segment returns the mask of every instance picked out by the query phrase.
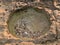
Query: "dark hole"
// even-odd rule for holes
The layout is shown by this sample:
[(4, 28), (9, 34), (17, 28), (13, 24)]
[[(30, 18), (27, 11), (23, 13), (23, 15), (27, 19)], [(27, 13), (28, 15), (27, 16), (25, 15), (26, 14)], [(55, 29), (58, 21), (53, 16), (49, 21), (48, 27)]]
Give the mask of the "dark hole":
[(1, 4), (1, 0), (0, 2)]
[(18, 45), (17, 43), (16, 45)]
[(0, 6), (1, 8), (1, 4)]
[(8, 9), (5, 9), (6, 12)]
[(56, 5), (59, 6), (60, 6), (60, 4)]

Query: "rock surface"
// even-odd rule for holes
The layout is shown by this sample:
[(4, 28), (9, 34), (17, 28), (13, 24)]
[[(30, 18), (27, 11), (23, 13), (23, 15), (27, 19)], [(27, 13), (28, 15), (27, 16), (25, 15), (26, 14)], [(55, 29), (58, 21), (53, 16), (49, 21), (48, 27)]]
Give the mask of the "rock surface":
[[(46, 1), (40, 0), (35, 0), (33, 1), (29, 0), (31, 1), (26, 0), (28, 1), (22, 0), (24, 1), (17, 0), (19, 1), (13, 0), (0, 0), (0, 28), (1, 26), (0, 31), (1, 29), (0, 34), (0, 45), (60, 45), (60, 4), (59, 6), (60, 2), (59, 0), (44, 0)], [(14, 36), (9, 32), (8, 27), (7, 20), (8, 22), (9, 18), (10, 14), (11, 14), (16, 10), (24, 8), (26, 6), (31, 6), (36, 7), (40, 9), (44, 9), (47, 13), (48, 11), (48, 15), (49, 13), (51, 17), (50, 19), (52, 23), (48, 32), (44, 35), (43, 35), (37, 39), (33, 40), (31, 39), (27, 41), (26, 42), (27, 39), (24, 40), (26, 41), (20, 40), (21, 39)], [(58, 2), (58, 3), (57, 4), (57, 2)], [(3, 29), (2, 30), (2, 28), (3, 28)], [(12, 43), (12, 41), (13, 41), (13, 42)]]

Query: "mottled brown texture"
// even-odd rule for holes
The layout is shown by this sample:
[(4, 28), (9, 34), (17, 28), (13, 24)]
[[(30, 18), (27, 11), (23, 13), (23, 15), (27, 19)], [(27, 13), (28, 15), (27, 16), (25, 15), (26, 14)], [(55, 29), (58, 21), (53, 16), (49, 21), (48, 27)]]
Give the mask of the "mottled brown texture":
[[(4, 30), (5, 31), (0, 32), (0, 39), (7, 39), (5, 40), (11, 39), (18, 40), (21, 38), (18, 38), (14, 36), (8, 31), (8, 27), (7, 22), (11, 13), (13, 13), (15, 10), (23, 8), (25, 6), (31, 6), (36, 7), (40, 9), (43, 9), (49, 13), (51, 17), (50, 19), (52, 23), (52, 25), (50, 27), (50, 31), (48, 32), (44, 35), (39, 38), (41, 39), (32, 40), (32, 39), (29, 41), (24, 41), (23, 43), (22, 39), (21, 42), (19, 41), (14, 42), (14, 40), (13, 43), (8, 43), (4, 40), (0, 40), (0, 45), (18, 45), (16, 44), (21, 45), (19, 44), (23, 45), (60, 45), (60, 5), (58, 5), (60, 2), (56, 3), (57, 0), (55, 0), (51, 1), (53, 0), (48, 1), (50, 0), (44, 1), (46, 2), (39, 0), (41, 1), (37, 0), (39, 1), (35, 0), (36, 1), (32, 3), (30, 2), (23, 2), (25, 1), (21, 2), (17, 1), (17, 3), (15, 0), (11, 1), (13, 0), (8, 1), (10, 0), (6, 1), (8, 0), (0, 0), (0, 18), (4, 18), (5, 19), (0, 19), (0, 25), (3, 25), (5, 27)], [(7, 11), (5, 10), (8, 9)], [(49, 2), (49, 3), (48, 4), (48, 2)], [(37, 4), (39, 5), (36, 5)], [(39, 43), (40, 43), (41, 44), (39, 44)], [(12, 41), (12, 40), (11, 40), (11, 41)]]

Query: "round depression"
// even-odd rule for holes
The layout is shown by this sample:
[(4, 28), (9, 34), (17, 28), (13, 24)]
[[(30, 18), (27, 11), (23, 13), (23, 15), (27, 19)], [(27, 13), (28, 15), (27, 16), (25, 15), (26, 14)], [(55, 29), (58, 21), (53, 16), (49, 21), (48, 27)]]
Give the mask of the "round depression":
[(29, 8), (23, 8), (19, 10), (17, 10), (12, 14), (10, 16), (8, 22), (8, 28), (10, 33), (15, 36), (20, 38), (22, 37), (25, 38), (23, 37), (28, 38), (37, 38), (41, 36), (42, 35), (43, 35), (48, 32), (51, 24), (50, 20), (50, 16), (49, 15), (45, 10), (31, 7), (27, 7)]

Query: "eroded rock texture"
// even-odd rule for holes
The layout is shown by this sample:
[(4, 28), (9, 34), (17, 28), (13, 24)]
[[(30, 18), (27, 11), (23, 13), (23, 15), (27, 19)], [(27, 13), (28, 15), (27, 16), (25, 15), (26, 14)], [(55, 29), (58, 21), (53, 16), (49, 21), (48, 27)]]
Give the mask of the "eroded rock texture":
[[(0, 0), (0, 45), (60, 45), (60, 0)], [(46, 23), (40, 27), (40, 26), (39, 23), (38, 24), (36, 23), (39, 22), (38, 20), (40, 20), (40, 19), (41, 17), (41, 20), (42, 21), (43, 19), (43, 22), (41, 22), (40, 22), (41, 24), (45, 21), (44, 20), (42, 16), (42, 19), (41, 16), (39, 19), (39, 17), (39, 16), (36, 17), (32, 16), (32, 18), (34, 17), (33, 22), (31, 18), (31, 17), (27, 18), (28, 16), (21, 19), (23, 20), (17, 20), (16, 15), (14, 19), (15, 20), (16, 19), (19, 24), (18, 25), (21, 24), (20, 25), (21, 25), (19, 29), (19, 26), (17, 28), (18, 29), (16, 30), (12, 29), (13, 27), (12, 28), (9, 29), (8, 21), (10, 21), (10, 18), (12, 20), (11, 17), (13, 14), (14, 13), (21, 11), (19, 12), (23, 11), (21, 12), (28, 12), (27, 15), (31, 14), (30, 15), (32, 15), (37, 14), (35, 15), (39, 14), (40, 15), (39, 12), (40, 13), (40, 10), (43, 10), (50, 16), (48, 17), (46, 17), (50, 20), (48, 21), (52, 23), (49, 25), (49, 29), (46, 31), (45, 29), (42, 31), (41, 32), (41, 33), (47, 31), (46, 32), (47, 33), (42, 34), (41, 35), (38, 29), (38, 33), (36, 33), (37, 31), (36, 32), (37, 28), (39, 29), (40, 28), (40, 30), (42, 26), (43, 27)], [(36, 14), (36, 13), (32, 10), (31, 12), (32, 13), (30, 14), (31, 13), (23, 9), (29, 8), (28, 9), (30, 8), (28, 7), (33, 7), (34, 9), (37, 8), (37, 9), (39, 13), (38, 13)], [(33, 28), (35, 29), (34, 32), (32, 28), (35, 24), (36, 25), (38, 25)], [(10, 24), (16, 26), (14, 24), (16, 22), (13, 21), (11, 22), (15, 22), (14, 23), (10, 23)], [(29, 20), (30, 20), (34, 23), (31, 23), (30, 25)], [(28, 27), (32, 24), (34, 25), (32, 27), (30, 27)], [(15, 31), (17, 32), (15, 36), (14, 30)], [(27, 27), (26, 29), (26, 25), (28, 25)], [(43, 11), (41, 11), (42, 14)], [(21, 15), (20, 17), (18, 16), (20, 19)], [(14, 28), (16, 29), (16, 28), (15, 26)], [(46, 27), (45, 27), (46, 29), (48, 28)], [(11, 29), (11, 32), (9, 31)], [(24, 31), (19, 31), (22, 30)], [(25, 31), (28, 30), (27, 32)], [(22, 13), (24, 15), (22, 17), (25, 15)], [(21, 14), (17, 14), (19, 15)], [(22, 25), (21, 23), (22, 21)], [(17, 25), (17, 23), (15, 24)], [(26, 37), (25, 35), (26, 33)], [(22, 36), (23, 35), (25, 36)]]

